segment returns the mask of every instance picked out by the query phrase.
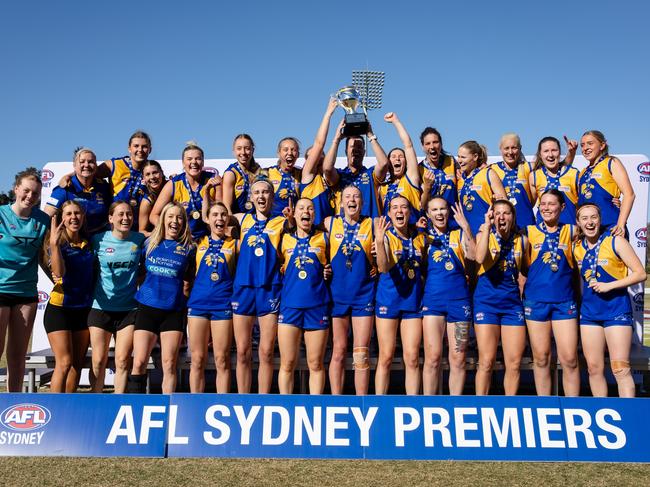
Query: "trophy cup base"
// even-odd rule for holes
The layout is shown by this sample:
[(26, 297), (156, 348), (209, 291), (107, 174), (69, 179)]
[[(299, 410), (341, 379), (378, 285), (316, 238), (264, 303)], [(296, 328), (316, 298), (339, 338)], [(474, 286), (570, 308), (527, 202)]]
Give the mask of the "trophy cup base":
[(343, 137), (359, 136), (363, 136), (367, 134), (369, 127), (369, 123), (364, 113), (354, 113), (345, 115), (345, 125), (343, 126), (342, 133)]

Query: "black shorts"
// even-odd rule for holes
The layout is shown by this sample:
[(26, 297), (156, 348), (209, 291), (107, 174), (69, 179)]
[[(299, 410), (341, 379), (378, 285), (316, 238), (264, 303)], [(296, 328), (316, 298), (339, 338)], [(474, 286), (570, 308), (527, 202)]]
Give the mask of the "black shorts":
[(12, 307), (18, 305), (30, 304), (38, 302), (38, 296), (26, 296), (0, 293), (0, 307)]
[(136, 310), (122, 311), (107, 311), (91, 308), (87, 320), (88, 327), (97, 327), (114, 334), (118, 331), (134, 324), (136, 320)]
[(49, 302), (43, 316), (44, 327), (47, 333), (58, 331), (68, 331), (75, 332), (87, 330), (87, 321), (90, 308), (72, 308), (53, 305)]
[(135, 324), (135, 330), (144, 330), (156, 334), (169, 331), (174, 331), (183, 332), (186, 324), (186, 316), (185, 309), (177, 310), (165, 310), (144, 305), (139, 303), (137, 312), (137, 316)]

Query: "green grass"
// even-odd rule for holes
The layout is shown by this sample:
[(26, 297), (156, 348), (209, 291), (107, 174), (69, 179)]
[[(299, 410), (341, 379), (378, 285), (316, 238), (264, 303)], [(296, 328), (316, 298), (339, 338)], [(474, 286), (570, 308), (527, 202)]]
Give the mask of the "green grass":
[(121, 485), (156, 486), (170, 485), (177, 486), (216, 485), (220, 487), (233, 486), (337, 486), (400, 486), (498, 485), (591, 486), (650, 485), (650, 467), (638, 464), (617, 464), (457, 462), (352, 461), (198, 459), (136, 459), (2, 458), (0, 464), (3, 485), (37, 486), (50, 485), (114, 486)]

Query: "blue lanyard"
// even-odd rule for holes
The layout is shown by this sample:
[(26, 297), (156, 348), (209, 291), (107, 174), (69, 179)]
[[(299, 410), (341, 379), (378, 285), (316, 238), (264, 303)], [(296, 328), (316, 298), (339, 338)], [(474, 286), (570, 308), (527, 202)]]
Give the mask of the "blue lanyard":
[(512, 276), (514, 281), (516, 281), (518, 274), (518, 270), (516, 265), (516, 261), (514, 253), (514, 235), (510, 236), (507, 241), (503, 241), (499, 234), (494, 230), (493, 230), (500, 248), (499, 253), (498, 261), (505, 260), (506, 265), (506, 269), (510, 268), (513, 272)]
[(461, 199), (469, 198), (470, 196), (471, 188), (473, 184), (473, 180), (480, 170), (478, 167), (471, 171), (471, 172), (468, 176), (464, 181), (463, 186), (461, 189)]
[(309, 247), (309, 243), (312, 236), (312, 232), (310, 232), (308, 236), (303, 238), (295, 237), (297, 241), (295, 248), (295, 252), (296, 258), (295, 263), (301, 270), (308, 261), (307, 254)]
[(127, 156), (123, 159), (126, 165), (129, 170), (129, 178), (126, 185), (126, 189), (129, 199), (135, 198), (136, 194), (140, 188), (142, 181), (142, 174), (140, 170), (135, 170), (131, 162), (130, 157)]
[(292, 175), (293, 169), (289, 172), (284, 172), (278, 164), (277, 169), (281, 176), (281, 181), (278, 190), (278, 194), (282, 189), (286, 189), (287, 193), (286, 199), (294, 199), (297, 195), (295, 188), (295, 182)]
[(597, 166), (604, 160), (606, 156), (601, 156), (598, 161), (594, 164), (589, 166), (585, 169), (585, 171), (580, 178), (580, 183), (583, 184), (591, 185), (593, 187), (591, 175), (596, 166)]
[(510, 169), (505, 162), (501, 161), (498, 165), (504, 173), (503, 185), (508, 197), (517, 193), (516, 188), (517, 183), (518, 173), (519, 166), (517, 165), (514, 169)]
[(255, 247), (259, 247), (265, 240), (263, 236), (264, 231), (266, 227), (268, 220), (263, 220), (261, 221), (257, 219), (256, 215), (252, 215), (255, 222), (253, 227), (256, 239), (255, 242)]
[(212, 267), (217, 268), (217, 260), (219, 253), (220, 253), (224, 243), (224, 240), (221, 239), (217, 241), (213, 240), (211, 236), (209, 236), (209, 253), (211, 258), (211, 262), (213, 263)]
[(540, 228), (541, 228), (545, 235), (545, 243), (547, 243), (548, 248), (551, 253), (551, 266), (554, 262), (557, 266), (557, 258), (559, 246), (559, 242), (561, 227), (558, 226), (558, 228), (555, 233), (550, 233), (547, 228), (546, 224), (542, 221), (540, 224)]
[(586, 270), (591, 270), (591, 276), (589, 280), (587, 280), (586, 275), (586, 271), (583, 275), (586, 281), (595, 280), (597, 278), (598, 256), (601, 245), (606, 235), (602, 234), (599, 238), (596, 244), (592, 249), (588, 249), (587, 245), (586, 237), (583, 241), (586, 249), (587, 247), (587, 251), (585, 255), (585, 259), (588, 265), (588, 269)]
[(240, 166), (238, 161), (236, 164), (236, 169), (242, 178), (244, 183), (243, 186), (243, 194), (247, 202), (249, 200), (250, 196), (250, 179), (248, 174), (246, 170), (243, 170)]
[(357, 238), (360, 227), (360, 223), (349, 224), (343, 216), (344, 238), (341, 246), (343, 254), (349, 257), (352, 255)]
[(389, 210), (390, 202), (397, 194), (400, 180), (399, 179), (392, 182), (387, 186), (387, 191), (384, 200), (384, 214), (387, 215)]
[(560, 183), (560, 179), (562, 175), (562, 167), (558, 172), (558, 176), (553, 176), (548, 173), (547, 169), (543, 165), (542, 170), (546, 178), (547, 183), (544, 191), (548, 191), (552, 189), (558, 189)]
[(402, 261), (410, 268), (416, 267), (416, 254), (413, 239), (409, 238), (408, 239), (404, 239), (398, 235), (394, 229), (391, 229), (392, 233), (400, 240), (402, 244), (402, 248), (407, 252), (402, 252)]
[[(188, 210), (190, 213), (196, 210), (198, 211), (202, 204), (202, 197), (200, 193), (203, 186), (200, 181), (196, 191), (193, 191), (187, 180), (187, 176), (183, 173), (182, 180), (187, 191), (189, 195), (189, 199)], [(199, 179), (202, 179), (203, 175), (202, 173)]]

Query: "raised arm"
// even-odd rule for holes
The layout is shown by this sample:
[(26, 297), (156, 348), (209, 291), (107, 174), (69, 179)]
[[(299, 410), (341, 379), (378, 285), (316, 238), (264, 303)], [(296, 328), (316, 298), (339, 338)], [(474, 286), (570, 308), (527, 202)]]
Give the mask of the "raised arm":
[(65, 274), (65, 266), (63, 257), (60, 249), (59, 242), (60, 237), (63, 231), (63, 218), (57, 225), (57, 218), (55, 214), (51, 219), (49, 242), (49, 266), (52, 277), (61, 279)]
[(563, 165), (570, 166), (573, 164), (576, 154), (578, 145), (578, 141), (570, 139), (565, 135), (563, 137), (565, 142), (567, 146), (567, 153), (564, 160), (562, 162)]
[(417, 187), (420, 187), (420, 177), (417, 156), (412, 140), (405, 128), (395, 112), (389, 112), (384, 117), (385, 121), (393, 124), (401, 141), (405, 152), (407, 165), (406, 169), (406, 173), (411, 183)]
[(488, 168), (487, 178), (493, 193), (493, 200), (506, 199), (507, 197), (505, 189), (501, 180), (494, 171)]
[(317, 174), (316, 168), (322, 152), (325, 146), (331, 118), (338, 105), (335, 98), (330, 98), (329, 102), (313, 143), (308, 156), (302, 169), (302, 184), (307, 184), (311, 182)]
[(391, 224), (387, 218), (382, 216), (382, 217), (375, 218), (374, 222), (375, 238), (375, 246), (377, 267), (379, 272), (384, 273), (389, 271), (388, 251), (389, 253), (388, 243), (385, 238), (386, 231), (390, 228)]
[(149, 219), (153, 225), (156, 225), (164, 207), (171, 201), (172, 195), (172, 187), (173, 183), (170, 179), (165, 185), (161, 191), (152, 210), (151, 211)]
[(344, 118), (338, 125), (330, 148), (326, 154), (323, 163), (323, 174), (329, 186), (335, 186), (338, 182), (339, 176), (335, 166), (335, 164), (339, 146), (342, 139), (342, 135), (341, 132), (344, 125)]
[(469, 224), (464, 214), (463, 208), (460, 203), (456, 202), (452, 208), (453, 216), (454, 219), (458, 224), (463, 233), (461, 241), (464, 250), (465, 258), (469, 260), (476, 260), (476, 241)]
[(534, 207), (536, 203), (538, 198), (537, 192), (535, 184), (535, 171), (531, 171), (529, 175), (528, 180), (531, 196), (532, 202), (532, 204)]
[(489, 250), (489, 243), (490, 231), (493, 220), (493, 210), (491, 205), (485, 215), (485, 220), (479, 229), (476, 239), (476, 262), (481, 265), (486, 260)]

